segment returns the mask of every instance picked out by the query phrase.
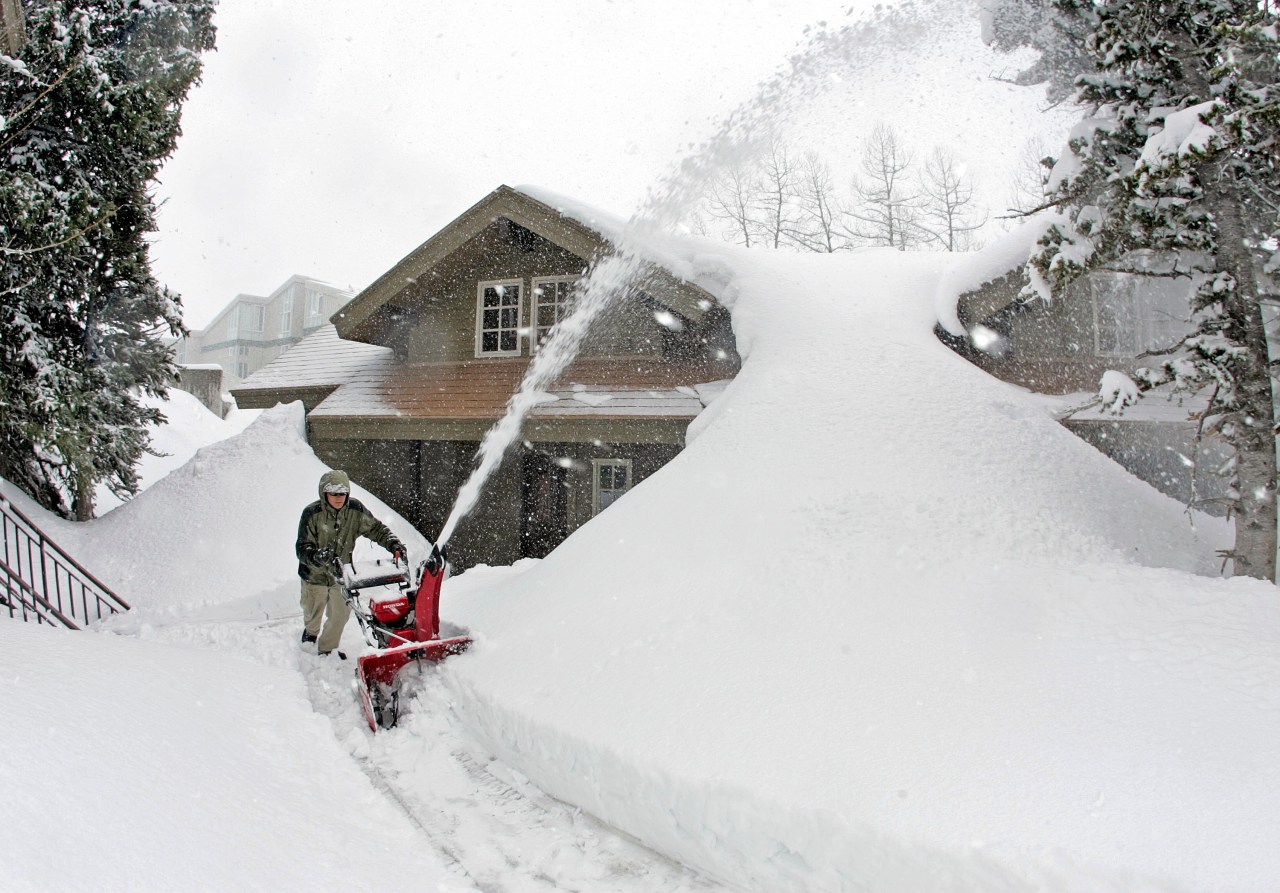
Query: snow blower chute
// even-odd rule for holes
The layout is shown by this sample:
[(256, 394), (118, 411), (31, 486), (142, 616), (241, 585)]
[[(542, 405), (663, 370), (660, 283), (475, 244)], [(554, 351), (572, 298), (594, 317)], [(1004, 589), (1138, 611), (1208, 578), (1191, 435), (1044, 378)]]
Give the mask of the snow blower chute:
[(356, 670), (362, 707), (371, 730), (394, 727), (398, 717), (399, 685), (396, 676), (408, 664), (424, 661), (435, 662), (466, 650), (472, 642), (467, 636), (440, 638), (439, 599), (446, 563), (439, 547), (434, 547), (430, 557), (419, 565), (415, 580), (406, 564), (379, 563), (343, 566), (341, 581), (344, 596), (353, 611), (369, 645), (376, 650), (359, 658)]

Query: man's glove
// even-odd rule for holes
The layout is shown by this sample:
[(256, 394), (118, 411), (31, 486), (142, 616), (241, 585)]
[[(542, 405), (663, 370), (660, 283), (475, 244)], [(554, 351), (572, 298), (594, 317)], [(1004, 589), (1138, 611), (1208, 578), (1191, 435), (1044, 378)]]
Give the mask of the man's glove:
[(393, 562), (397, 565), (401, 565), (405, 563), (406, 557), (404, 546), (397, 546), (393, 548), (392, 553)]
[(323, 549), (314, 551), (314, 563), (317, 567), (328, 568), (333, 562), (336, 557), (335, 552), (331, 549)]

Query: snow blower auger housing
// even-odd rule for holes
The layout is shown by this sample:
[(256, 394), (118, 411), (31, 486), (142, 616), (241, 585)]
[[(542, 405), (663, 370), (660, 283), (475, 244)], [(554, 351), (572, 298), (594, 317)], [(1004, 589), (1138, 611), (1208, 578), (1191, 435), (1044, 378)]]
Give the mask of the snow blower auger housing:
[(408, 664), (424, 661), (437, 662), (450, 655), (462, 653), (471, 645), (471, 638), (464, 636), (440, 638), (439, 603), (441, 585), (445, 576), (446, 562), (439, 548), (433, 548), (431, 556), (420, 564), (414, 576), (406, 564), (382, 562), (356, 567), (350, 564), (342, 567), (341, 585), (345, 599), (351, 607), (369, 645), (377, 650), (358, 658), (356, 671), (360, 699), (370, 730), (393, 727), (398, 719), (399, 689), (397, 674)]

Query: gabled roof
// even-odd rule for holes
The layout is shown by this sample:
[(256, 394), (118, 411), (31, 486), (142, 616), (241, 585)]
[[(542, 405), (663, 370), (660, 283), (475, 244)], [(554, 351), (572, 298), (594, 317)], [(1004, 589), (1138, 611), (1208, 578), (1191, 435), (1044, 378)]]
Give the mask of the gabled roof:
[(333, 324), (326, 324), (317, 329), (268, 364), (245, 379), (232, 393), (241, 408), (267, 408), (282, 400), (294, 400), (302, 396), (307, 406), (312, 406), (360, 373), (384, 370), (392, 364), (394, 358), (390, 348), (339, 339)]
[[(343, 339), (367, 341), (372, 338), (372, 327), (366, 325), (377, 311), (389, 303), (412, 282), (420, 278), (500, 218), (510, 220), (589, 262), (615, 251), (615, 241), (621, 237), (623, 226), (606, 215), (551, 205), (523, 191), (502, 185), (419, 246), (360, 293), (331, 319)], [(713, 296), (699, 287), (679, 278), (658, 262), (652, 262), (639, 286), (656, 300), (690, 320), (700, 321), (714, 302)]]

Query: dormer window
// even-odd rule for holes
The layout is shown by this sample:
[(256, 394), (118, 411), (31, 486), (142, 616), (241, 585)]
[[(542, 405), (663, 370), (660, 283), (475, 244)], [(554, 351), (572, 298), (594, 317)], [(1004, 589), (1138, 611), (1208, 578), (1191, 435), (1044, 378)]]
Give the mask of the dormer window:
[(545, 340), (553, 326), (568, 315), (573, 288), (579, 277), (539, 277), (532, 280), (532, 303), (534, 350)]
[(522, 282), (518, 280), (480, 282), (478, 286), (475, 356), (518, 356), (521, 352), (520, 336), (522, 299)]

